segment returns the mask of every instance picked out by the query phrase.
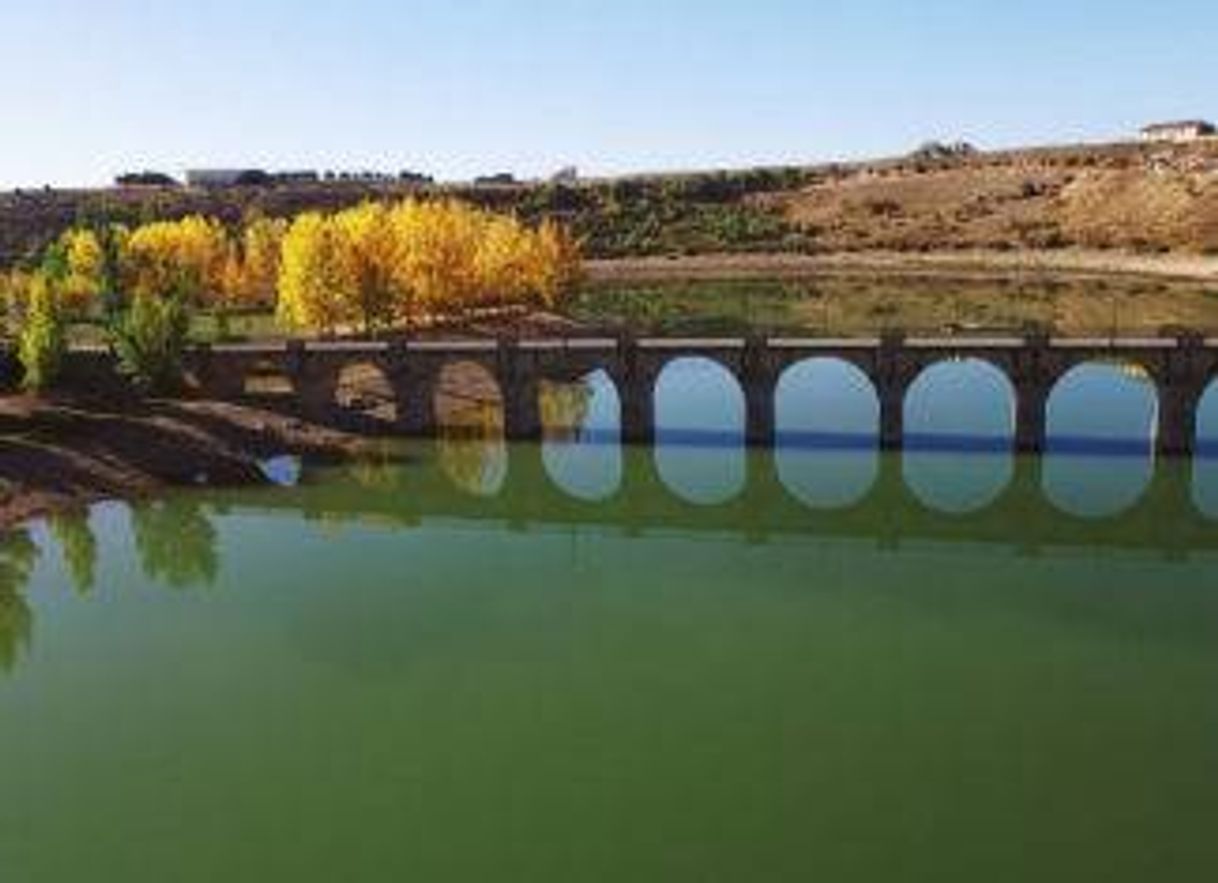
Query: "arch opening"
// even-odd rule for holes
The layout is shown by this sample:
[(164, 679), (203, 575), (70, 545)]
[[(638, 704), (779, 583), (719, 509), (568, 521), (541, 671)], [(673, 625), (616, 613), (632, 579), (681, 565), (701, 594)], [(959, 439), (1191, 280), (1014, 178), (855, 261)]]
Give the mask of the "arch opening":
[(653, 392), (655, 421), (655, 462), (661, 481), (678, 497), (696, 505), (725, 504), (744, 490), (747, 469), (745, 396), (735, 376), (719, 362), (703, 357), (681, 357), (667, 363), (657, 378)]
[(242, 397), (263, 406), (281, 408), (294, 402), (296, 393), (295, 387), (283, 366), (273, 359), (263, 358), (256, 361), (245, 370), (242, 381)]
[(1208, 519), (1218, 520), (1218, 379), (1209, 384), (1198, 404), (1196, 418), (1192, 481), (1192, 493), (1193, 503), (1201, 514)]
[(459, 361), (446, 364), (438, 375), (432, 398), (437, 430), (436, 440), (441, 468), (456, 487), (476, 496), (495, 496), (507, 480), (508, 452), (506, 444), (503, 397), (495, 377), (483, 366), (475, 362)]
[(909, 387), (903, 405), (904, 434), (901, 472), (910, 491), (926, 507), (950, 514), (966, 514), (986, 508), (1001, 496), (1014, 476), (1014, 447), (1016, 412), (1016, 393), (1006, 373), (987, 360), (971, 358), (940, 361), (924, 369)]
[(621, 405), (616, 385), (605, 371), (597, 370), (571, 382), (542, 381), (539, 388), (539, 407), (542, 425), (542, 456), (545, 469), (552, 482), (567, 494), (578, 499), (597, 501), (612, 497), (621, 485), (623, 464), (620, 442)]
[(775, 390), (775, 468), (779, 482), (793, 497), (813, 509), (842, 509), (856, 504), (866, 497), (879, 475), (879, 399), (871, 380), (859, 367), (838, 358), (811, 358), (789, 366), (780, 377)]
[(1046, 446), (1043, 481), (1045, 494), (1051, 503), (1063, 512), (1085, 518), (1113, 517), (1133, 506), (1148, 489), (1155, 470), (1155, 446), (1158, 416), (1158, 395), (1152, 378), (1143, 368), (1130, 362), (1094, 362), (1078, 365), (1060, 378), (1049, 395), (1046, 412)]
[(395, 424), (398, 419), (398, 410), (395, 390), (385, 372), (373, 362), (359, 362), (346, 365), (339, 372), (334, 393), (335, 406), (344, 417), (375, 426), (387, 426)]

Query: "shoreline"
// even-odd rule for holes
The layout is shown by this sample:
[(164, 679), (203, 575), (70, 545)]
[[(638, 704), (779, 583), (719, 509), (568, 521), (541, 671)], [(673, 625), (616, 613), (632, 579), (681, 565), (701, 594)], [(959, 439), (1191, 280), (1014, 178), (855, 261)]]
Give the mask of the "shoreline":
[[(37, 518), (78, 511), (98, 501), (141, 499), (176, 488), (272, 485), (259, 464), (270, 457), (294, 454), (311, 463), (337, 463), (355, 458), (376, 436), (306, 422), (295, 415), (249, 403), (239, 404), (201, 399), (146, 400), (66, 395), (39, 398), (21, 395), (0, 395), (0, 531), (12, 529)], [(978, 251), (917, 253), (865, 252), (818, 255), (738, 254), (636, 258), (586, 262), (587, 280), (592, 284), (803, 278), (815, 275), (912, 277), (926, 279), (983, 279), (1021, 274), (1079, 278), (1139, 278), (1218, 285), (1218, 256), (1151, 255), (1065, 250), (1011, 253)]]
[(749, 253), (634, 257), (584, 261), (585, 279), (590, 283), (776, 279), (828, 275), (909, 275), (950, 278), (988, 278), (1027, 274), (1103, 278), (1128, 277), (1218, 284), (1218, 256), (1174, 254), (1149, 255), (1126, 252), (1077, 249), (1004, 251), (978, 250), (915, 252), (861, 251), (819, 254)]
[(98, 402), (65, 397), (39, 399), (23, 396), (0, 397), (0, 531), (11, 530), (38, 518), (81, 511), (94, 503), (116, 500), (138, 500), (176, 488), (272, 485), (259, 463), (278, 455), (296, 455), (315, 463), (338, 462), (352, 458), (368, 441), (367, 437), (307, 423), (295, 417), (255, 407), (203, 400)]

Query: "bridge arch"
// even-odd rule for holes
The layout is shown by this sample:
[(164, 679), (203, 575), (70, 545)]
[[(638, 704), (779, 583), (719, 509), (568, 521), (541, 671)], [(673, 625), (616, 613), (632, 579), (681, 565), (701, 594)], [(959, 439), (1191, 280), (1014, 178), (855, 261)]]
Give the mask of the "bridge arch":
[(1017, 405), (1016, 391), (1006, 372), (990, 360), (974, 357), (942, 359), (929, 364), (910, 382), (903, 404), (904, 443), (901, 469), (910, 492), (926, 507), (951, 514), (964, 514), (984, 509), (1000, 497), (1014, 476), (1014, 446)]
[(1209, 383), (1199, 401), (1194, 427), (1195, 438), (1191, 480), (1192, 484), (1192, 499), (1199, 512), (1208, 519), (1218, 521), (1218, 378)]
[(503, 397), (498, 381), (490, 371), (477, 361), (455, 360), (444, 363), (438, 372), (431, 392), (437, 430), (436, 444), (441, 467), (454, 485), (475, 496), (495, 496), (503, 487), (507, 478), (508, 464)]
[(855, 363), (834, 357), (812, 357), (790, 364), (782, 371), (774, 390), (775, 428), (774, 460), (777, 479), (792, 497), (813, 509), (843, 509), (863, 501), (876, 482), (879, 471), (880, 404), (873, 380)]
[(703, 356), (681, 356), (667, 361), (659, 371), (653, 390), (653, 409), (655, 424), (655, 462), (661, 481), (676, 495), (685, 501), (699, 505), (715, 505), (727, 502), (743, 492), (746, 480), (746, 401), (744, 392), (735, 374), (720, 361)]
[(290, 374), (284, 360), (270, 356), (259, 356), (244, 360), (234, 365), (240, 377), (240, 397), (251, 400), (263, 405), (285, 407), (296, 403), (297, 386)]
[(1049, 394), (1046, 405), (1046, 438), (1043, 481), (1046, 498), (1061, 511), (1083, 518), (1112, 517), (1133, 507), (1149, 488), (1154, 476), (1159, 404), (1158, 390), (1153, 375), (1135, 361), (1095, 359), (1079, 363), (1060, 375)]
[(396, 391), (387, 371), (373, 359), (346, 361), (337, 372), (334, 391), (334, 403), (341, 416), (374, 426), (390, 427), (396, 424), (399, 418), (399, 409)]
[(620, 490), (623, 474), (623, 459), (621, 445), (621, 400), (616, 384), (606, 370), (596, 369), (573, 381), (541, 381), (538, 392), (542, 431), (542, 457), (545, 470), (551, 482), (563, 492), (578, 499), (595, 502), (611, 498)]

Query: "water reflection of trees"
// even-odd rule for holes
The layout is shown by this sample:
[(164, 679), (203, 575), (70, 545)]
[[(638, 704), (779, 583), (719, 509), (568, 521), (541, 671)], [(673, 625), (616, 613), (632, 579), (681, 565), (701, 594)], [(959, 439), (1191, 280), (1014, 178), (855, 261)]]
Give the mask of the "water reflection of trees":
[(439, 462), (445, 474), (459, 488), (476, 495), (495, 494), (505, 477), (507, 452), (504, 437), (503, 409), (496, 402), (479, 402), (457, 410), (439, 426), (437, 439)]
[(217, 534), (214, 527), (198, 504), (184, 497), (174, 497), (166, 500), (142, 502), (133, 506), (131, 512), (134, 540), (145, 576), (149, 579), (177, 588), (214, 584), (218, 571)]
[(370, 444), (361, 449), (347, 469), (352, 481), (362, 488), (374, 491), (389, 491), (395, 489), (400, 482), (401, 472), (398, 454), (391, 443), (386, 442), (379, 444)]
[(67, 571), (77, 592), (81, 594), (88, 594), (94, 588), (97, 553), (97, 541), (90, 525), (87, 511), (50, 516), (48, 523), (51, 533), (59, 544)]
[(539, 389), (539, 408), (542, 426), (547, 440), (570, 441), (578, 438), (582, 429), (586, 425), (594, 391), (587, 379), (571, 382), (557, 382), (542, 380)]
[(23, 650), (29, 644), (32, 627), (32, 614), (25, 597), (24, 592), (38, 558), (38, 548), (25, 530), (0, 532), (0, 672), (11, 671)]

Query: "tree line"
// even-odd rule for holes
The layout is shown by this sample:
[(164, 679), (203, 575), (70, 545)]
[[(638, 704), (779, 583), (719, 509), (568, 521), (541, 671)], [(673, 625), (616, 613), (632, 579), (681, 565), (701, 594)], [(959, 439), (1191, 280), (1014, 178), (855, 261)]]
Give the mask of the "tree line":
[(142, 385), (168, 386), (179, 373), (177, 362), (189, 336), (191, 315), (204, 310), (215, 315), (223, 335), (230, 312), (240, 309), (272, 311), (283, 329), (328, 334), (409, 328), (439, 317), (459, 317), (474, 309), (523, 305), (551, 307), (576, 284), (580, 270), (580, 247), (564, 227), (547, 218), (536, 225), (455, 200), (427, 201), (408, 199), (393, 203), (368, 202), (333, 213), (307, 211), (288, 220), (254, 216), (231, 228), (214, 218), (197, 215), (136, 225), (98, 224), (68, 229), (44, 251), (38, 263), (0, 275), (0, 294), (28, 388), (41, 389), (52, 383), (67, 344), (66, 330), (71, 321), (100, 321), (123, 369)]

